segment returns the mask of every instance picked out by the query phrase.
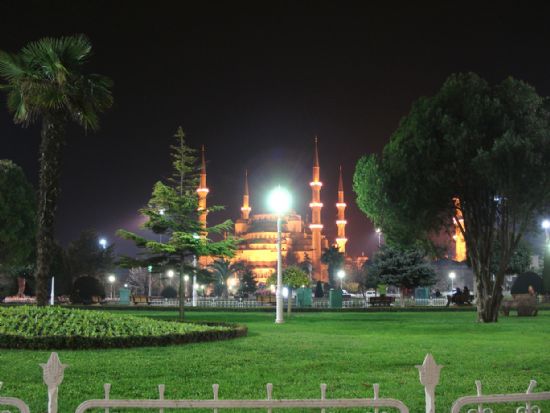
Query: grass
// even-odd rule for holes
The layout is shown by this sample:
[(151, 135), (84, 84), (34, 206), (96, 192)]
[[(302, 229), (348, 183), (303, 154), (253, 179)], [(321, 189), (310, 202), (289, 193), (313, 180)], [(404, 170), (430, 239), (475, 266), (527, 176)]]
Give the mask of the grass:
[[(103, 383), (112, 383), (111, 398), (158, 398), (156, 384), (166, 384), (166, 398), (212, 398), (211, 383), (220, 383), (220, 398), (265, 398), (265, 383), (274, 383), (274, 398), (318, 398), (320, 382), (328, 383), (327, 397), (372, 397), (372, 383), (380, 383), (380, 396), (402, 399), (412, 412), (424, 411), (424, 396), (415, 365), (421, 364), (426, 353), (431, 352), (438, 363), (444, 365), (436, 392), (437, 411), (449, 411), (452, 403), (457, 397), (475, 394), (474, 379), (482, 380), (484, 393), (524, 392), (531, 378), (538, 380), (538, 391), (550, 391), (550, 312), (542, 310), (536, 318), (502, 318), (499, 323), (484, 325), (475, 322), (475, 314), (467, 312), (423, 313), (298, 313), (283, 325), (273, 325), (273, 313), (188, 313), (189, 319), (196, 320), (244, 323), (250, 328), (248, 337), (227, 341), (200, 343), (177, 346), (59, 352), (60, 360), (69, 365), (59, 392), (61, 412), (71, 412), (84, 400), (103, 397)], [(1, 394), (23, 398), (33, 411), (44, 411), (47, 399), (38, 364), (47, 361), (49, 351), (1, 350), (0, 355), (0, 378), (4, 383)], [(176, 313), (139, 311), (132, 313), (140, 317), (173, 318)], [(549, 402), (539, 404), (544, 411), (550, 408)]]

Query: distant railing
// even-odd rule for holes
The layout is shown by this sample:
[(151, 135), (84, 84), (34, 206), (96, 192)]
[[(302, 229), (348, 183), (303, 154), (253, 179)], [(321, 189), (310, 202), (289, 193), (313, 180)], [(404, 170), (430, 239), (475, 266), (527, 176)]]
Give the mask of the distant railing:
[[(266, 387), (266, 398), (251, 400), (229, 399), (219, 399), (219, 384), (212, 384), (213, 398), (199, 400), (185, 399), (173, 400), (165, 399), (165, 384), (158, 385), (159, 399), (110, 399), (111, 384), (104, 385), (104, 398), (85, 401), (78, 406), (75, 413), (84, 413), (93, 409), (104, 409), (104, 413), (109, 413), (109, 409), (158, 409), (159, 413), (164, 413), (164, 409), (212, 409), (213, 413), (218, 413), (220, 409), (265, 409), (270, 413), (275, 409), (318, 409), (322, 413), (331, 408), (347, 409), (352, 408), (372, 408), (375, 413), (379, 412), (381, 408), (395, 408), (401, 413), (408, 413), (409, 409), (403, 401), (395, 399), (379, 397), (379, 384), (373, 384), (373, 398), (331, 399), (326, 397), (327, 384), (320, 384), (320, 399), (273, 399), (273, 385), (269, 383)], [(486, 404), (523, 403), (516, 409), (516, 413), (541, 413), (540, 407), (532, 403), (540, 401), (550, 401), (550, 392), (532, 393), (537, 383), (532, 379), (525, 393), (481, 395), (481, 382), (476, 381), (477, 395), (458, 398), (452, 405), (451, 413), (459, 413), (464, 406), (476, 405), (466, 413), (493, 413), (492, 409)], [(48, 390), (48, 413), (58, 413), (58, 389), (64, 379), (64, 371), (68, 366), (60, 362), (57, 353), (51, 353), (47, 364), (41, 364), (43, 371), (43, 380)], [(416, 366), (419, 372), (420, 382), (424, 387), (426, 413), (435, 413), (436, 388), (439, 382), (442, 365), (437, 365), (431, 354), (427, 354), (422, 365)], [(28, 405), (21, 399), (10, 397), (0, 397), (0, 406), (16, 407), (21, 413), (31, 413)]]
[[(202, 297), (197, 300), (197, 307), (204, 307), (233, 308), (248, 308), (273, 307), (274, 303), (259, 301), (250, 298), (244, 299), (236, 299), (230, 298), (226, 299), (211, 297)], [(408, 307), (421, 306), (427, 306), (442, 307), (447, 305), (447, 298), (434, 298), (424, 299), (404, 298), (404, 306)], [(342, 300), (342, 308), (369, 308), (369, 298), (355, 298)], [(161, 306), (179, 306), (179, 299), (171, 299), (154, 297), (150, 299), (150, 305)], [(330, 308), (330, 304), (328, 298), (314, 298), (310, 307), (319, 309)], [(298, 301), (293, 297), (293, 308), (301, 308)], [(392, 306), (401, 306), (400, 298), (396, 298)], [(192, 300), (187, 299), (184, 306), (192, 306)], [(283, 301), (287, 306), (287, 298)], [(108, 300), (111, 302), (116, 302), (116, 300)]]

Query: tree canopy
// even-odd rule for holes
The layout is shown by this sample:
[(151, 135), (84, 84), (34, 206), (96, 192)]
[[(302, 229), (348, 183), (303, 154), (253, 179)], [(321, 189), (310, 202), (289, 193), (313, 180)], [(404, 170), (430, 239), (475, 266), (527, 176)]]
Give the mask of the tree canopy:
[(8, 160), (0, 160), (0, 266), (9, 271), (13, 270), (17, 271), (17, 267), (29, 267), (34, 257), (35, 247), (36, 225), (35, 215), (36, 211), (36, 198), (34, 190), (20, 167)]
[[(283, 271), (282, 278), (282, 283), (287, 286), (291, 288), (297, 288), (309, 285), (309, 279), (307, 273), (303, 271), (300, 267), (296, 266), (289, 266)], [(267, 283), (269, 285), (277, 285), (277, 275), (278, 274), (274, 273), (268, 278)]]
[[(550, 207), (550, 118), (546, 99), (539, 96), (530, 85), (510, 77), (496, 85), (490, 85), (474, 73), (451, 75), (434, 96), (420, 99), (414, 103), (409, 114), (403, 119), (380, 156), (370, 155), (364, 157), (358, 162), (354, 177), (354, 186), (359, 206), (383, 231), (390, 242), (408, 246), (451, 227), (454, 219), (465, 238), (469, 257), (475, 276), (479, 319), (486, 322), (497, 321), (503, 281), (512, 256), (524, 234), (536, 227), (538, 218)], [(491, 271), (495, 240), (500, 246), (497, 256), (498, 268), (495, 272)]]
[(332, 288), (335, 284), (336, 275), (338, 270), (343, 269), (344, 259), (345, 259), (344, 254), (340, 252), (337, 246), (331, 246), (324, 250), (321, 256), (321, 261), (328, 266), (329, 284)]
[(239, 283), (239, 293), (244, 294), (255, 293), (257, 289), (257, 282), (251, 268), (247, 266), (245, 266), (243, 271), (242, 271)]
[(369, 276), (373, 279), (389, 285), (399, 286), (403, 288), (412, 289), (422, 286), (430, 286), (434, 284), (436, 280), (436, 275), (434, 270), (430, 263), (425, 259), (425, 253), (421, 250), (417, 248), (411, 248), (407, 249), (385, 245), (374, 255), (371, 265), (369, 267)]
[[(208, 269), (214, 282), (214, 288), (216, 295), (227, 297), (228, 295), (231, 279), (236, 280), (241, 277), (238, 276), (246, 269), (241, 262), (232, 263), (228, 260), (224, 258), (219, 258), (208, 265)], [(236, 287), (236, 281), (234, 285)]]

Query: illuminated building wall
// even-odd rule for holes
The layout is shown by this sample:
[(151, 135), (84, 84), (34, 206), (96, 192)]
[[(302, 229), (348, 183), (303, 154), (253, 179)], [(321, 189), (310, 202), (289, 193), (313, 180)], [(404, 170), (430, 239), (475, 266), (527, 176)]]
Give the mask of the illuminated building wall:
[(460, 262), (465, 261), (467, 257), (467, 252), (465, 239), (463, 234), (459, 226), (459, 222), (463, 229), (465, 228), (464, 221), (462, 213), (460, 209), (460, 202), (458, 198), (455, 198), (454, 200), (456, 207), (456, 218), (454, 218), (454, 222), (455, 232), (453, 239), (455, 243), (455, 253), (454, 260)]

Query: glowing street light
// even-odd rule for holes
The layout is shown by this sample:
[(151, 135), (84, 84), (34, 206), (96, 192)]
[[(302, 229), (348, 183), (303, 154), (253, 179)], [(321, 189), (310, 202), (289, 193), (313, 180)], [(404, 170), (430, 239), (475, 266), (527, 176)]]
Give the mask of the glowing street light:
[(291, 196), (289, 192), (280, 186), (278, 186), (269, 193), (268, 202), (270, 208), (277, 216), (277, 277), (276, 300), (276, 318), (275, 322), (279, 324), (284, 322), (283, 315), (283, 297), (282, 274), (282, 260), (281, 237), (281, 232), (282, 216), (290, 209), (291, 203)]
[(377, 232), (378, 238), (378, 245), (380, 249), (381, 246), (381, 237), (382, 233), (381, 228), (380, 229), (379, 227), (375, 229), (376, 234)]
[(545, 231), (546, 236), (546, 240), (549, 241), (550, 239), (550, 220), (548, 219), (546, 219), (542, 221), (542, 227)]
[(101, 249), (106, 249), (107, 244), (107, 240), (105, 238), (101, 238), (99, 241), (99, 245), (103, 248)]
[(345, 276), (346, 275), (344, 270), (339, 270), (337, 273), (337, 275), (340, 280), (340, 288), (342, 291), (343, 287), (343, 280)]
[(111, 285), (111, 299), (115, 298), (114, 297), (113, 288), (114, 288), (113, 286), (116, 280), (116, 277), (112, 274), (108, 276), (108, 281)]
[(169, 284), (171, 287), (172, 283), (172, 278), (174, 277), (175, 273), (172, 269), (171, 269), (167, 271), (167, 275), (169, 279)]
[(451, 272), (449, 273), (449, 277), (451, 280), (451, 294), (454, 288), (454, 280), (456, 277), (456, 276), (455, 272)]

